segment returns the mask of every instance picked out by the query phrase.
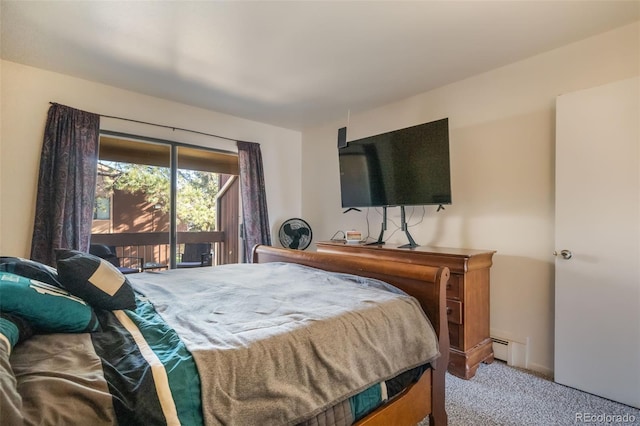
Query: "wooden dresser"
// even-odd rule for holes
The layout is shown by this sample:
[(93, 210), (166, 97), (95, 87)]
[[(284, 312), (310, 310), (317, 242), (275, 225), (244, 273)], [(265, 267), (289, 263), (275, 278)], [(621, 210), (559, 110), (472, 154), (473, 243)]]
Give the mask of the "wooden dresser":
[(493, 362), (493, 351), (490, 336), (490, 268), (494, 251), (419, 246), (414, 248), (400, 248), (396, 245), (375, 245), (349, 244), (339, 241), (316, 242), (318, 252), (340, 253), (346, 255), (383, 258), (400, 262), (422, 264), (430, 266), (447, 266), (450, 270), (451, 274), (447, 287), (447, 306), (450, 341), (450, 359), (448, 372), (462, 378), (468, 379), (474, 376), (480, 362)]

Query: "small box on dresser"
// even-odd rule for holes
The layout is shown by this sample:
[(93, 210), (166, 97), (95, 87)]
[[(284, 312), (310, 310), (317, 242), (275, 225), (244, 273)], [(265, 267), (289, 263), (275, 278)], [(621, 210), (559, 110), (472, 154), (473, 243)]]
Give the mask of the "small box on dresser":
[(329, 252), (347, 255), (391, 259), (399, 262), (421, 264), (429, 266), (447, 266), (450, 270), (451, 274), (447, 287), (447, 307), (450, 342), (450, 359), (448, 369), (450, 373), (465, 379), (469, 379), (474, 376), (478, 367), (481, 362), (489, 363), (493, 361), (493, 350), (490, 335), (490, 269), (495, 251), (420, 246), (412, 248), (400, 248), (396, 245), (378, 245), (348, 244), (338, 241), (326, 241), (316, 243), (318, 252)]

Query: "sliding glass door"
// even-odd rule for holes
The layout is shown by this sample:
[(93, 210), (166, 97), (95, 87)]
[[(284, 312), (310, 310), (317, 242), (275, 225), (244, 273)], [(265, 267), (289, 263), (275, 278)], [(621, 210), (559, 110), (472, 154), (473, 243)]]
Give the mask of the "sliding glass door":
[(92, 243), (108, 246), (126, 266), (139, 261), (139, 270), (159, 270), (178, 267), (201, 267), (238, 261), (228, 253), (237, 253), (237, 239), (225, 237), (237, 234), (237, 225), (225, 221), (224, 228), (235, 227), (235, 229), (221, 229), (220, 216), (228, 218), (229, 212), (220, 210), (221, 205), (237, 211), (237, 207), (220, 200), (221, 196), (230, 197), (226, 183), (235, 179), (237, 172), (237, 155), (170, 143), (136, 140), (103, 135), (101, 139), (98, 178), (93, 226)]

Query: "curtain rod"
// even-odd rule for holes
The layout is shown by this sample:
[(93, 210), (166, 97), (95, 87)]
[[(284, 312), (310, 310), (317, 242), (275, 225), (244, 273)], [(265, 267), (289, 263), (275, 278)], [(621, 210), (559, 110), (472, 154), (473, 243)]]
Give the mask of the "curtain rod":
[[(132, 122), (170, 129), (174, 131), (178, 130), (181, 131), (193, 133), (208, 136), (227, 140), (237, 142), (238, 140), (223, 136), (208, 133), (199, 131), (182, 128), (143, 121), (132, 119), (120, 117), (101, 114), (95, 114), (102, 117)], [(48, 102), (52, 105), (63, 105), (52, 101)]]

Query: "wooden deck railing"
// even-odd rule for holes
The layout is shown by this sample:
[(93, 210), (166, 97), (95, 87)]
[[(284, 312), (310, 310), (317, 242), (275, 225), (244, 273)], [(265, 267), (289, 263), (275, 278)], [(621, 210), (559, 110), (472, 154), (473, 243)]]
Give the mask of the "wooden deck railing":
[[(115, 247), (117, 257), (124, 258), (122, 266), (136, 267), (127, 263), (133, 262), (133, 258), (142, 258), (144, 264), (150, 265), (154, 264), (159, 265), (170, 265), (170, 254), (169, 233), (165, 232), (151, 232), (147, 233), (126, 233), (92, 234), (91, 239), (91, 244), (103, 244)], [(225, 233), (221, 231), (212, 231), (210, 232), (178, 232), (177, 237), (178, 245), (181, 249), (185, 243), (211, 243), (213, 251), (216, 253), (223, 249), (225, 238)], [(180, 248), (177, 252), (181, 253)]]

